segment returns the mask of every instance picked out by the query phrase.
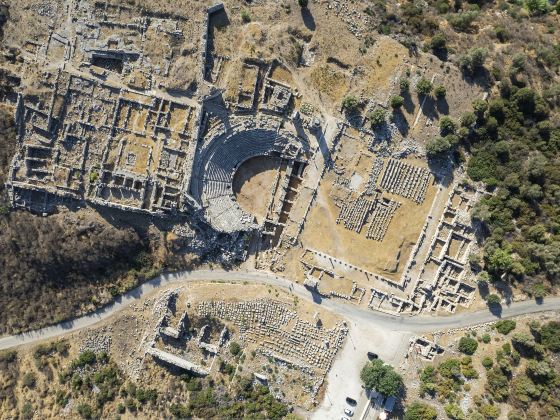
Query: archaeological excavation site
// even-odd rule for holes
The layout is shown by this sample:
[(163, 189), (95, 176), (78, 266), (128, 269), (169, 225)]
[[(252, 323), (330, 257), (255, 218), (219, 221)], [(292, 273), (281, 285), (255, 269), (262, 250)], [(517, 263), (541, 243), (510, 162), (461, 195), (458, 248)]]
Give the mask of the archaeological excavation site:
[[(242, 418), (477, 419), (466, 415), (507, 402), (483, 396), (488, 387), (471, 382), (479, 397), (440, 398), (435, 416), (407, 417), (406, 410), (428, 394), (431, 402), (447, 388), (461, 389), (481, 360), (463, 358), (452, 375), (424, 369), (481, 345), (491, 349), (506, 338), (494, 334), (494, 320), (551, 309), (554, 301), (536, 309), (527, 302), (555, 291), (558, 226), (553, 200), (558, 200), (556, 149), (560, 135), (557, 122), (546, 120), (555, 106), (552, 72), (547, 77), (548, 94), (530, 94), (528, 77), (552, 69), (552, 52), (541, 49), (507, 60), (508, 51), (536, 42), (525, 26), (523, 42), (495, 23), (520, 4), (508, 1), (492, 16), (490, 2), (389, 2), (353, 0), (176, 0), (0, 0), (0, 250), (0, 308), (0, 410), (0, 418)], [(518, 348), (499, 354), (513, 359), (524, 352)], [(486, 363), (486, 375), (502, 375), (497, 367)], [(553, 44), (555, 26), (549, 21), (546, 38)], [(529, 344), (538, 353), (542, 334)], [(515, 24), (525, 15), (518, 9)]]
[[(427, 165), (422, 139), (435, 132), (432, 122), (420, 109), (409, 115), (401, 112), (392, 122), (373, 129), (364, 118), (360, 121), (338, 119), (320, 106), (285, 63), (280, 58), (229, 50), (229, 15), (223, 3), (207, 8), (198, 34), (181, 18), (170, 16), (135, 15), (134, 9), (101, 2), (68, 5), (67, 18), (52, 28), (43, 43), (27, 41), (23, 59), (31, 69), (41, 72), (39, 93), (18, 92), (14, 99), (18, 146), (7, 179), (11, 206), (47, 215), (64, 206), (87, 206), (163, 219), (176, 218), (187, 221), (175, 231), (188, 235), (192, 241), (231, 243), (223, 260), (249, 264), (258, 269), (288, 274), (323, 296), (394, 313), (416, 313), (469, 307), (475, 290), (469, 279), (467, 256), (475, 242), (468, 212), (481, 194), (474, 186), (460, 185), (448, 164)], [(413, 65), (402, 50), (402, 56), (389, 57), (386, 78), (378, 81), (378, 90), (366, 106), (376, 110), (385, 105), (382, 99), (396, 92), (402, 74), (410, 74), (412, 85), (425, 75), (432, 81), (442, 77), (426, 64)], [(309, 51), (298, 65), (304, 68), (313, 64), (312, 45), (303, 44)], [(378, 49), (399, 48), (388, 39), (380, 39)], [(177, 48), (187, 36), (191, 48)], [(327, 65), (338, 64), (329, 56)]]

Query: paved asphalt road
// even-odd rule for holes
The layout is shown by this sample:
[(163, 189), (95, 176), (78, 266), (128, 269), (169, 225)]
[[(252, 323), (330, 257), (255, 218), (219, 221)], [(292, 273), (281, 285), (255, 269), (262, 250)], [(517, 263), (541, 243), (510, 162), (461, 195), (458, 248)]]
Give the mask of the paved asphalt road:
[(113, 302), (95, 312), (31, 332), (0, 338), (0, 350), (51, 338), (91, 326), (102, 320), (107, 318), (156, 289), (173, 284), (201, 281), (232, 282), (241, 282), (266, 284), (291, 290), (294, 294), (304, 299), (312, 300), (318, 304), (339, 314), (358, 321), (375, 323), (378, 328), (386, 328), (390, 330), (416, 333), (463, 327), (493, 321), (502, 318), (551, 310), (560, 309), (560, 298), (552, 298), (546, 299), (540, 304), (530, 301), (514, 303), (509, 306), (503, 306), (500, 314), (493, 314), (488, 310), (445, 316), (395, 316), (362, 308), (335, 300), (325, 299), (312, 294), (302, 286), (287, 279), (266, 272), (256, 271), (227, 271), (221, 270), (208, 270), (186, 271), (161, 275), (145, 283), (120, 297)]

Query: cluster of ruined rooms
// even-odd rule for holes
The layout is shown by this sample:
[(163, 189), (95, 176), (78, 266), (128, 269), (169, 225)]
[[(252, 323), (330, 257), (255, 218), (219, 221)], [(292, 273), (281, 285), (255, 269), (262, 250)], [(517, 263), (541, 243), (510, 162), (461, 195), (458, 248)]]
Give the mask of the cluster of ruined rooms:
[[(20, 94), (15, 98), (18, 144), (7, 182), (13, 207), (46, 214), (67, 203), (81, 203), (166, 218), (178, 214), (202, 222), (207, 229), (234, 238), (245, 237), (240, 259), (253, 255), (254, 268), (281, 272), (304, 283), (320, 295), (383, 311), (418, 313), (425, 310), (454, 310), (471, 303), (475, 291), (467, 259), (476, 243), (468, 212), (481, 193), (475, 188), (455, 181), (442, 185), (448, 174), (429, 168), (421, 152), (406, 153), (364, 126), (356, 127), (318, 112), (285, 76), (289, 71), (280, 61), (242, 58), (233, 92), (225, 96), (222, 84), (229, 59), (214, 52), (211, 27), (227, 13), (221, 4), (208, 9), (200, 31), (197, 52), (177, 51), (175, 41), (184, 37), (180, 17), (146, 15), (123, 6), (112, 6), (102, 2), (75, 2), (68, 10), (73, 25), (52, 29), (43, 42), (29, 42), (23, 60), (42, 69), (41, 79), (46, 95)], [(170, 68), (176, 58), (193, 53), (196, 66), (194, 81), (179, 94), (170, 87)], [(263, 186), (247, 193), (243, 204), (235, 180), (259, 167), (267, 169)], [(159, 56), (149, 49), (157, 38)]]

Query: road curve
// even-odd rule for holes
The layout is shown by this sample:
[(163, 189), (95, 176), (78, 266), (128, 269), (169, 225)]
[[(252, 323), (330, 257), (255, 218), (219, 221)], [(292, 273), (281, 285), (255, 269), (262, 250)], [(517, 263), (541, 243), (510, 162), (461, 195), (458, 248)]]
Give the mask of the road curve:
[(464, 327), (494, 321), (498, 319), (526, 314), (560, 309), (560, 297), (550, 298), (539, 304), (532, 301), (517, 302), (503, 307), (501, 313), (497, 315), (487, 310), (444, 316), (396, 316), (362, 308), (336, 300), (324, 299), (312, 294), (301, 285), (279, 276), (260, 271), (227, 271), (219, 269), (207, 270), (185, 271), (163, 274), (148, 281), (118, 298), (109, 304), (89, 314), (30, 332), (0, 338), (0, 350), (52, 338), (91, 326), (113, 315), (153, 291), (166, 286), (199, 281), (232, 282), (243, 282), (255, 284), (265, 284), (290, 290), (294, 294), (304, 299), (312, 301), (355, 322), (371, 322), (382, 328), (398, 331), (417, 333)]

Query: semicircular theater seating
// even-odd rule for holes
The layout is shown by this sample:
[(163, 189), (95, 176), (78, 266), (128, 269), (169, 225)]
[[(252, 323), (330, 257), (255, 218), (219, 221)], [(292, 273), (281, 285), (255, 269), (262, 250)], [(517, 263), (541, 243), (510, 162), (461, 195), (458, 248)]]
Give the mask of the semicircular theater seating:
[(266, 128), (258, 128), (244, 129), (244, 127), (234, 127), (233, 129), (214, 138), (199, 155), (193, 172), (194, 176), (191, 191), (194, 197), (203, 207), (206, 220), (215, 229), (221, 232), (230, 233), (255, 229), (259, 228), (253, 216), (242, 210), (235, 198), (232, 187), (233, 178), (238, 168), (247, 160), (259, 156), (279, 156), (287, 159), (304, 161), (308, 146), (303, 140), (291, 134)]

